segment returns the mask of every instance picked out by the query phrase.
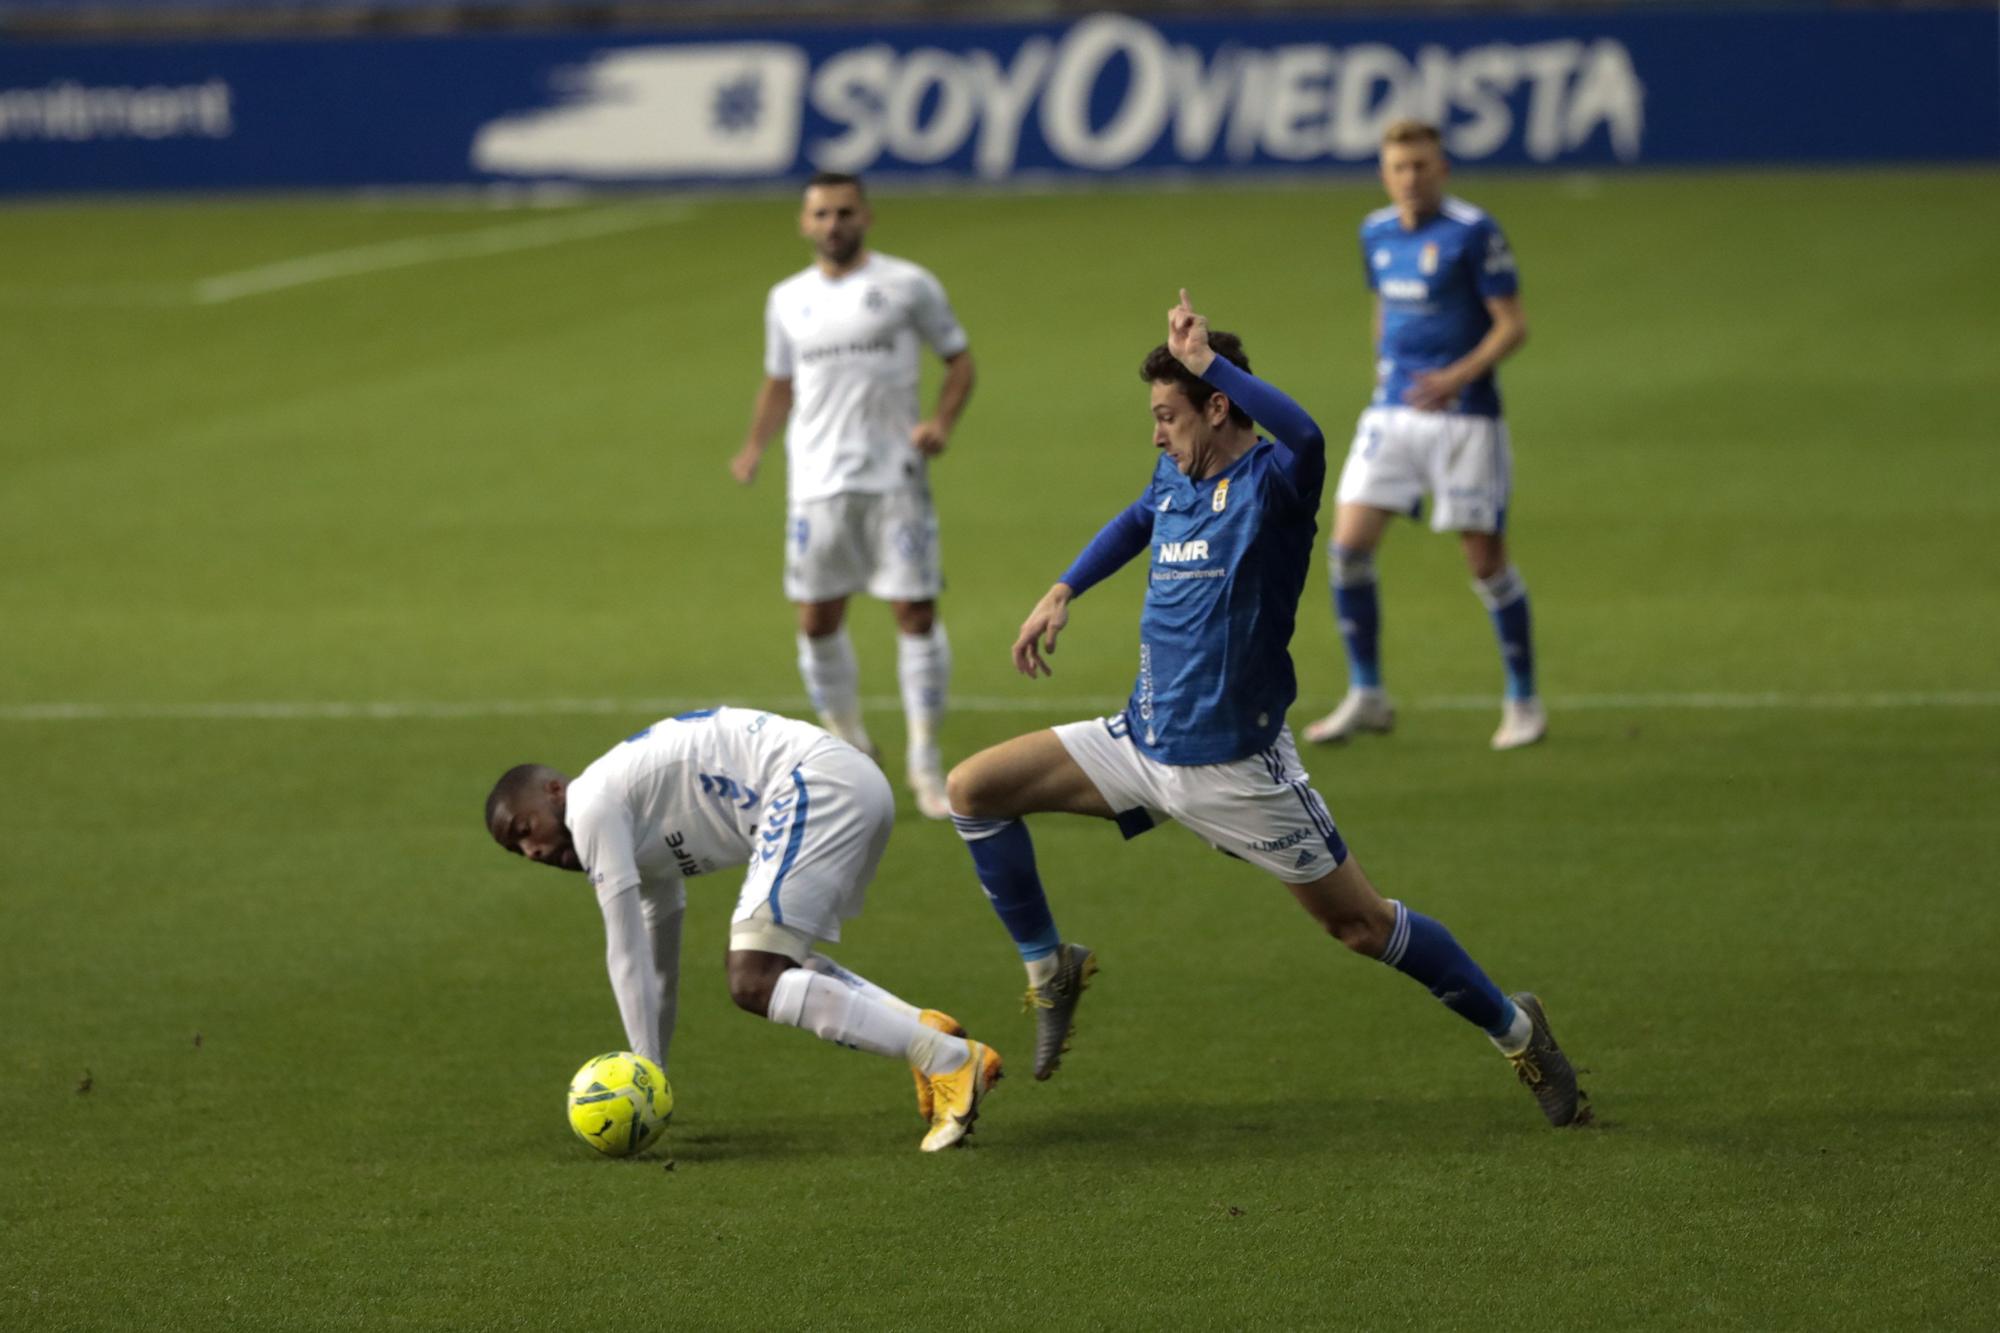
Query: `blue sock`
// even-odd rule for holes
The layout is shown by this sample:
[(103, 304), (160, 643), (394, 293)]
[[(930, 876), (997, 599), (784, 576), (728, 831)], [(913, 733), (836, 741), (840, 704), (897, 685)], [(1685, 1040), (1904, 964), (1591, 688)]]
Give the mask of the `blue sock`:
[(1510, 565), (1493, 579), (1476, 581), (1475, 590), (1487, 607), (1495, 629), (1506, 677), (1506, 694), (1509, 699), (1528, 699), (1536, 695), (1530, 604), (1524, 582), (1516, 569)]
[(1381, 688), (1381, 675), (1379, 645), (1380, 615), (1377, 585), (1373, 572), (1372, 553), (1358, 553), (1337, 547), (1333, 549), (1333, 599), (1335, 616), (1346, 647), (1350, 670), (1350, 683), (1357, 688)]
[(1032, 842), (1024, 821), (979, 819), (953, 814), (953, 821), (972, 856), (978, 879), (1006, 929), (1014, 939), (1024, 961), (1038, 959), (1057, 951), (1060, 941), (1035, 864)]
[(1395, 902), (1396, 918), (1389, 943), (1380, 960), (1426, 985), (1448, 1008), (1494, 1037), (1506, 1034), (1515, 1017), (1515, 1005), (1496, 986), (1442, 924)]

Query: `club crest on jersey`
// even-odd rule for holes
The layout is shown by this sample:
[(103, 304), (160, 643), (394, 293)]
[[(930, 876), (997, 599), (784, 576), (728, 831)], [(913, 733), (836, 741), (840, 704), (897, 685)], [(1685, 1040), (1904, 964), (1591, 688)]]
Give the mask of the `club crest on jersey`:
[(1386, 248), (1376, 250), (1372, 257), (1374, 267), (1380, 269), (1387, 268), (1391, 262), (1390, 252)]
[(880, 289), (871, 288), (866, 293), (863, 300), (864, 306), (871, 311), (880, 311), (886, 304), (886, 297)]
[(1218, 483), (1212, 498), (1211, 506), (1212, 512), (1219, 513), (1223, 512), (1226, 506), (1229, 486), (1229, 478), (1222, 478)]
[(1421, 249), (1418, 266), (1420, 273), (1428, 276), (1436, 273), (1438, 268), (1439, 254), (1438, 246), (1434, 243), (1428, 243)]

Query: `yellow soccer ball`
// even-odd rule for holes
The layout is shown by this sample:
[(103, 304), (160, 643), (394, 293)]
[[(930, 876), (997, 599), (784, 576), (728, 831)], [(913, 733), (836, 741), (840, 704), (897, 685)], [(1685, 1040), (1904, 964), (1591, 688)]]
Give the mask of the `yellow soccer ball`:
[(579, 1069), (568, 1088), (567, 1106), (569, 1122), (577, 1136), (599, 1152), (615, 1158), (637, 1154), (659, 1140), (672, 1114), (673, 1098), (670, 1086), (660, 1066), (642, 1056), (622, 1051), (595, 1056)]

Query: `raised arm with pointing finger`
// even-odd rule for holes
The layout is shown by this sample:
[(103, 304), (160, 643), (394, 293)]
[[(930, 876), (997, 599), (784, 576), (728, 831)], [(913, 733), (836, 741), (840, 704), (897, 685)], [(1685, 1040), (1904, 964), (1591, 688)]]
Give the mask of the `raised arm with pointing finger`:
[[(1177, 454), (1156, 405), (1154, 444), (1168, 453), (1181, 473), (1200, 482), (1228, 467), (1259, 443), (1249, 422), (1265, 425), (1278, 440), (1271, 448), (1297, 494), (1317, 493), (1324, 480), (1325, 437), (1308, 413), (1287, 395), (1249, 373), (1246, 358), (1241, 366), (1215, 353), (1207, 319), (1193, 309), (1184, 288), (1178, 304), (1168, 311), (1168, 353), (1215, 396), (1208, 401), (1221, 404), (1217, 414), (1234, 427), (1219, 439), (1181, 446)], [(1031, 677), (1053, 673), (1046, 659), (1068, 619), (1067, 603), (1122, 567), (1149, 544), (1154, 528), (1154, 484), (1151, 480), (1140, 496), (1103, 527), (1038, 603), (1023, 624), (1012, 649), (1017, 670)], [(1241, 344), (1232, 334), (1220, 334), (1240, 357)], [(1199, 474), (1182, 465), (1199, 453)]]

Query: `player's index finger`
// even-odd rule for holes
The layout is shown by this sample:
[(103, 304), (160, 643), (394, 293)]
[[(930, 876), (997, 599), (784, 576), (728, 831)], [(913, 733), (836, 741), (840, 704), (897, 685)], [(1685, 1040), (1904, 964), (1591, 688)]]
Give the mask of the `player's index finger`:
[(1179, 305), (1182, 310), (1191, 310), (1191, 306), (1188, 294), (1186, 289), (1183, 287), (1179, 289)]

